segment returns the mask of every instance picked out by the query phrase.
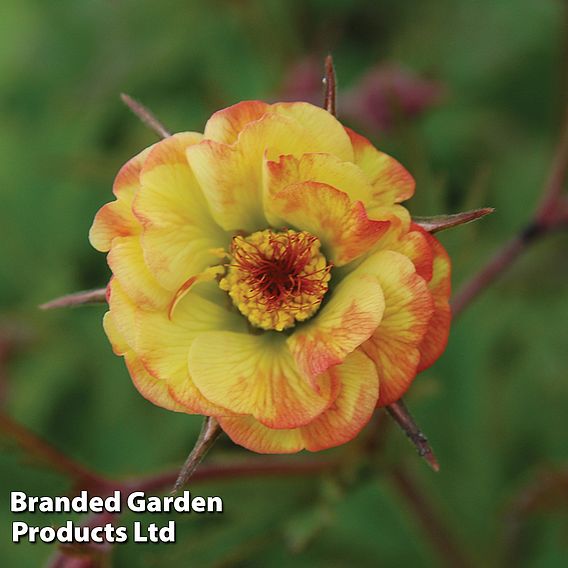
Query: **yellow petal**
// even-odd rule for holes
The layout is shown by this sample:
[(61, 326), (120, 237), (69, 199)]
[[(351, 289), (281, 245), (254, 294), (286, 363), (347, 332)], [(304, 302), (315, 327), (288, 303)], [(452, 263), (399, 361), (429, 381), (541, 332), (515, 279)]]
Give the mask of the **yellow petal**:
[(139, 234), (141, 228), (132, 211), (132, 201), (135, 193), (139, 186), (139, 173), (150, 149), (146, 149), (122, 166), (114, 182), (113, 192), (118, 199), (105, 205), (97, 212), (89, 234), (89, 239), (93, 247), (101, 252), (106, 252), (111, 248), (112, 240), (118, 236), (126, 236)]
[(385, 305), (382, 290), (376, 279), (364, 273), (356, 272), (345, 278), (331, 293), (329, 301), (314, 318), (296, 330), (288, 339), (290, 350), (300, 371), (311, 381), (331, 367), (340, 364), (344, 358), (370, 337), (380, 323)]
[(222, 110), (215, 112), (207, 122), (204, 131), (204, 138), (225, 144), (233, 144), (244, 127), (251, 122), (259, 119), (266, 113), (269, 108), (267, 103), (260, 101), (243, 101)]
[[(306, 137), (311, 140), (312, 149), (304, 152), (319, 152), (332, 154), (345, 161), (352, 161), (354, 156), (351, 142), (344, 128), (337, 119), (323, 108), (304, 102), (276, 103), (270, 107), (270, 112), (292, 119), (302, 126)], [(281, 151), (279, 155), (292, 152)]]
[(272, 429), (264, 425), (252, 417), (218, 417), (219, 423), (223, 429), (235, 443), (255, 452), (276, 454), (295, 453), (305, 448), (311, 451), (317, 451), (337, 446), (353, 439), (370, 419), (376, 406), (379, 384), (376, 370), (372, 362), (363, 354), (357, 351), (348, 356), (344, 363), (333, 370), (339, 374), (341, 386), (338, 397), (330, 407), (306, 426), (290, 429)]
[[(213, 216), (219, 225), (228, 231), (244, 230), (253, 232), (266, 224), (262, 203), (262, 177), (264, 160), (274, 160), (283, 155), (292, 155), (298, 157), (306, 153), (332, 153), (342, 160), (350, 160), (353, 156), (351, 143), (343, 128), (337, 120), (324, 110), (305, 103), (282, 103), (270, 107), (267, 113), (245, 124), (232, 145), (220, 143), (215, 140), (206, 140), (189, 148), (187, 152), (189, 162), (210, 205)], [(233, 126), (228, 126), (226, 120), (223, 127), (214, 126), (215, 139), (233, 140), (236, 129), (240, 128), (251, 115), (258, 116), (259, 110), (242, 108), (245, 118), (234, 118)], [(225, 136), (227, 131), (233, 132), (229, 137)], [(225, 134), (219, 135), (219, 130)]]
[(332, 373), (319, 376), (315, 389), (299, 374), (284, 339), (276, 333), (267, 333), (260, 335), (252, 335), (227, 332), (212, 332), (203, 334), (196, 338), (191, 347), (189, 359), (189, 369), (195, 383), (204, 396), (216, 404), (240, 414), (250, 414), (265, 425), (275, 428), (291, 428), (308, 423), (331, 404), (336, 395), (336, 381)]
[(283, 429), (273, 429), (264, 425), (252, 416), (238, 416), (234, 417), (216, 417), (225, 433), (231, 438), (233, 442), (247, 449), (258, 453), (267, 454), (288, 454), (298, 452), (304, 448), (304, 443), (302, 435), (301, 428)]
[(372, 194), (372, 188), (363, 172), (355, 164), (343, 161), (331, 154), (315, 153), (308, 153), (297, 158), (291, 155), (281, 155), (277, 161), (265, 161), (264, 174), (264, 200), (267, 217), (273, 226), (282, 225), (282, 221), (277, 218), (271, 210), (272, 199), (275, 194), (289, 186), (298, 184), (302, 182), (319, 182), (333, 187), (347, 194), (352, 201), (361, 201), (365, 206), (369, 205), (369, 199)]
[(110, 312), (106, 312), (103, 317), (103, 327), (115, 354), (121, 356), (131, 349), (124, 337), (118, 330), (112, 319)]
[[(132, 301), (125, 292), (117, 279), (114, 276), (110, 281), (107, 290), (107, 296), (109, 307), (109, 311), (102, 322), (105, 324), (105, 330), (115, 351), (119, 350), (118, 354), (123, 355), (127, 348), (122, 348), (115, 344), (113, 340), (116, 334), (120, 334), (120, 341), (124, 341), (129, 349), (135, 349), (136, 341), (136, 330), (135, 321), (136, 307)], [(105, 323), (108, 318), (108, 325), (112, 324), (111, 332), (110, 334)]]
[(347, 357), (344, 362), (337, 370), (341, 378), (341, 388), (338, 396), (332, 406), (313, 421), (301, 429), (306, 449), (313, 451), (318, 451), (336, 446), (347, 442), (354, 438), (367, 423), (370, 419), (376, 406), (379, 393), (379, 378), (373, 362), (358, 349)]
[(418, 371), (421, 371), (431, 366), (445, 350), (449, 336), (451, 317), (451, 311), (449, 303), (451, 292), (451, 263), (448, 255), (441, 243), (431, 234), (424, 232), (424, 236), (431, 248), (434, 258), (433, 263), (432, 276), (428, 283), (428, 287), (433, 297), (434, 303), (434, 312), (427, 331), (419, 347), (421, 355)]
[(108, 263), (115, 277), (120, 283), (126, 294), (140, 307), (147, 309), (162, 309), (169, 304), (172, 294), (167, 292), (157, 281), (147, 266), (142, 249), (139, 236), (129, 236), (127, 237), (116, 237), (107, 258)]
[(374, 203), (386, 206), (409, 199), (414, 194), (415, 186), (414, 180), (407, 170), (395, 159), (378, 150), (364, 137), (347, 128), (346, 130), (351, 139), (354, 153), (354, 162), (363, 170), (374, 189)]
[(156, 279), (166, 290), (175, 291), (190, 277), (219, 260), (210, 250), (228, 246), (229, 238), (214, 222), (207, 203), (187, 163), (185, 152), (188, 147), (200, 141), (202, 136), (196, 133), (181, 133), (166, 139), (155, 145), (146, 160), (140, 174), (140, 190), (134, 199), (133, 210), (143, 226), (142, 239), (145, 260)]
[(167, 383), (151, 376), (146, 370), (139, 359), (122, 336), (116, 327), (109, 311), (104, 315), (103, 324), (108, 337), (113, 347), (114, 352), (118, 355), (124, 355), (126, 365), (134, 385), (141, 394), (147, 399), (157, 405), (172, 411), (183, 412), (191, 412), (188, 408), (180, 404), (170, 395)]
[(220, 226), (229, 231), (243, 230), (252, 232), (266, 224), (262, 203), (261, 186), (263, 161), (266, 156), (284, 153), (299, 154), (309, 150), (313, 145), (309, 139), (305, 137), (303, 129), (295, 121), (272, 114), (266, 115), (258, 121), (249, 123), (241, 133), (236, 143), (231, 146), (207, 140), (188, 148), (187, 155), (189, 163), (208, 201), (214, 218)]
[(167, 383), (154, 377), (147, 372), (140, 360), (132, 351), (126, 353), (125, 360), (127, 367), (133, 383), (142, 396), (154, 404), (171, 411), (189, 413), (200, 413), (181, 404), (171, 396)]
[(194, 412), (208, 414), (221, 411), (219, 407), (206, 400), (195, 386), (188, 369), (188, 357), (191, 346), (196, 337), (205, 332), (220, 330), (245, 330), (245, 323), (242, 318), (220, 306), (190, 292), (180, 301), (170, 320), (166, 311), (157, 311), (153, 312), (140, 310), (136, 311), (136, 352), (147, 370), (153, 376), (167, 382), (172, 396)]
[(320, 239), (323, 251), (328, 259), (336, 266), (341, 266), (350, 262), (363, 254), (375, 245), (386, 232), (389, 226), (389, 221), (377, 221), (369, 219), (362, 202), (351, 202), (347, 194), (325, 184), (314, 182), (307, 182), (286, 187), (274, 195), (271, 201), (271, 209), (286, 225), (311, 233)]
[(380, 324), (369, 340), (362, 345), (362, 349), (374, 362), (377, 367), (381, 388), (379, 404), (384, 405), (397, 401), (410, 385), (416, 374), (420, 356), (419, 346), (426, 332), (434, 310), (433, 300), (426, 283), (416, 272), (414, 265), (407, 257), (393, 251), (383, 251), (377, 253), (365, 261), (357, 270), (366, 273), (373, 273), (378, 280), (384, 293), (385, 310)]

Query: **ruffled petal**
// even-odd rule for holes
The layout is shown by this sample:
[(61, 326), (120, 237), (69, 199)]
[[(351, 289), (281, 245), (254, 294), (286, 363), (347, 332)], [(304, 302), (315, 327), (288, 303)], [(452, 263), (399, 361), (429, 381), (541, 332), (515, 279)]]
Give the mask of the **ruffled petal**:
[(185, 152), (187, 147), (200, 142), (202, 135), (195, 133), (181, 133), (166, 139), (155, 145), (146, 160), (140, 174), (140, 189), (134, 198), (133, 211), (143, 226), (142, 243), (145, 260), (154, 276), (165, 289), (175, 291), (191, 276), (198, 273), (211, 264), (218, 262), (218, 258), (211, 251), (228, 245), (229, 238), (215, 223), (209, 211), (208, 205), (187, 163)]
[(389, 205), (407, 200), (414, 194), (415, 186), (415, 181), (408, 171), (397, 161), (388, 155), (376, 149), (369, 140), (348, 128), (345, 128), (352, 142), (354, 154), (354, 162), (363, 170), (374, 189), (373, 196), (373, 205)]
[(200, 335), (192, 344), (189, 357), (189, 369), (195, 383), (204, 396), (214, 403), (239, 414), (249, 414), (270, 428), (292, 428), (308, 423), (327, 408), (337, 395), (337, 381), (331, 373), (321, 375), (314, 388), (299, 374), (284, 339), (273, 333), (254, 335), (225, 332), (213, 332)]
[[(103, 321), (104, 328), (116, 354), (123, 355), (127, 349), (135, 349), (136, 342), (135, 323), (135, 318), (136, 308), (134, 304), (124, 291), (118, 280), (114, 277), (112, 277), (107, 288), (107, 300), (109, 305), (109, 309)], [(120, 337), (121, 341), (125, 342), (126, 346), (119, 344), (115, 345), (113, 338)], [(111, 327), (112, 333), (107, 332), (107, 322)]]
[(261, 453), (295, 453), (305, 448), (311, 451), (318, 451), (343, 444), (354, 438), (367, 423), (371, 417), (376, 406), (379, 388), (379, 381), (374, 364), (363, 353), (356, 351), (347, 357), (343, 364), (333, 370), (339, 375), (341, 385), (339, 395), (330, 407), (306, 426), (290, 429), (272, 429), (264, 425), (252, 417), (218, 417), (219, 422), (222, 428), (234, 442), (250, 450)]
[(290, 225), (300, 230), (308, 231), (319, 238), (327, 258), (336, 266), (345, 265), (363, 254), (375, 245), (388, 230), (389, 222), (369, 219), (362, 203), (350, 201), (348, 195), (326, 184), (315, 182), (307, 182), (286, 187), (273, 196), (271, 202), (271, 210), (286, 226)]
[(89, 239), (93, 247), (100, 252), (109, 252), (114, 237), (121, 237), (140, 234), (141, 226), (132, 213), (132, 201), (135, 193), (139, 186), (139, 176), (143, 163), (151, 149), (147, 148), (129, 161), (122, 167), (115, 179), (113, 187), (113, 192), (118, 199), (104, 205), (97, 213), (89, 233)]
[(370, 419), (376, 406), (379, 393), (379, 378), (373, 362), (361, 351), (357, 350), (347, 357), (344, 362), (337, 370), (341, 378), (341, 390), (333, 405), (312, 422), (301, 429), (306, 449), (313, 451), (318, 451), (336, 446), (347, 442), (354, 438), (367, 423)]
[(123, 289), (133, 302), (142, 308), (149, 309), (163, 309), (169, 304), (172, 294), (167, 292), (157, 281), (146, 264), (141, 245), (139, 236), (130, 236), (126, 237), (115, 237), (112, 247), (107, 257), (107, 261), (113, 273), (115, 279), (119, 281)]
[(417, 274), (427, 281), (431, 280), (433, 273), (433, 250), (429, 243), (425, 232), (417, 230), (412, 230), (407, 233), (403, 234), (397, 243), (389, 249), (405, 255), (412, 261), (416, 269)]
[(369, 340), (362, 345), (362, 349), (374, 362), (377, 367), (381, 388), (379, 404), (386, 405), (396, 401), (402, 396), (415, 377), (420, 357), (419, 347), (426, 333), (434, 311), (433, 300), (426, 283), (416, 272), (414, 265), (407, 257), (393, 251), (382, 251), (369, 258), (359, 267), (358, 271), (375, 274), (380, 284), (385, 298), (385, 310), (380, 324)]
[(205, 140), (199, 144), (189, 147), (187, 151), (188, 161), (209, 203), (213, 217), (219, 225), (228, 231), (243, 230), (253, 232), (266, 224), (262, 203), (261, 187), (263, 158), (283, 154), (300, 154), (313, 149), (314, 144), (306, 135), (301, 126), (293, 120), (273, 114), (267, 114), (259, 120), (249, 123), (242, 132), (234, 145), (228, 145), (209, 140)]
[(275, 194), (289, 186), (305, 182), (319, 182), (333, 187), (347, 194), (352, 201), (360, 201), (366, 204), (373, 190), (366, 177), (359, 167), (350, 162), (345, 162), (333, 155), (320, 153), (310, 153), (302, 155), (298, 158), (291, 155), (281, 155), (277, 161), (265, 161), (263, 188), (265, 208), (268, 220), (274, 225), (281, 224), (271, 210), (272, 199)]
[[(331, 114), (323, 108), (304, 102), (285, 102), (271, 105), (269, 112), (293, 120), (303, 128), (305, 137), (310, 140), (311, 149), (303, 152), (319, 152), (332, 154), (345, 161), (353, 161), (354, 153), (350, 139), (341, 123)], [(287, 154), (291, 152), (281, 151), (277, 155)]]
[(155, 378), (148, 374), (141, 362), (114, 324), (109, 311), (104, 315), (103, 324), (108, 337), (113, 347), (114, 352), (119, 355), (124, 355), (126, 365), (134, 385), (143, 397), (155, 404), (166, 409), (179, 412), (188, 412), (187, 408), (180, 404), (171, 397), (166, 383)]
[(428, 287), (434, 300), (434, 312), (427, 331), (419, 347), (421, 356), (418, 368), (419, 372), (431, 366), (445, 350), (448, 341), (451, 319), (451, 309), (449, 303), (451, 292), (451, 263), (447, 252), (438, 240), (428, 233), (424, 232), (424, 236), (432, 250), (434, 258), (432, 276), (428, 283)]
[(236, 314), (191, 292), (179, 302), (170, 320), (165, 311), (150, 312), (141, 310), (136, 312), (136, 351), (146, 369), (152, 376), (167, 382), (172, 396), (186, 407), (196, 413), (207, 414), (219, 413), (222, 409), (208, 401), (197, 389), (188, 370), (188, 359), (190, 348), (196, 337), (205, 332), (221, 330), (235, 330), (244, 331), (246, 327), (244, 320)]
[(345, 278), (332, 293), (330, 300), (315, 317), (297, 330), (288, 338), (288, 344), (299, 370), (311, 381), (333, 366), (341, 363), (349, 353), (353, 351), (373, 334), (381, 320), (385, 306), (382, 289), (374, 276), (357, 271)]
[(125, 354), (125, 361), (130, 375), (134, 385), (143, 397), (156, 405), (171, 411), (189, 413), (195, 413), (194, 407), (188, 407), (180, 403), (172, 396), (168, 383), (164, 381), (157, 379), (148, 373), (141, 361), (132, 351)]
[(249, 123), (259, 119), (268, 111), (269, 107), (267, 103), (260, 101), (243, 101), (222, 110), (215, 112), (207, 122), (204, 131), (204, 138), (229, 145), (234, 143), (237, 139), (240, 133)]
[[(189, 162), (210, 205), (213, 216), (219, 225), (228, 231), (246, 230), (251, 232), (266, 224), (262, 203), (262, 177), (264, 160), (275, 160), (284, 155), (300, 156), (307, 153), (330, 153), (342, 160), (352, 160), (353, 152), (349, 138), (338, 121), (324, 110), (306, 103), (283, 103), (270, 106), (266, 113), (261, 114), (261, 108), (248, 105), (237, 108), (227, 109), (227, 114), (216, 121), (212, 127), (215, 137), (189, 148), (187, 153)], [(217, 140), (235, 140), (232, 144), (222, 143)], [(234, 134), (242, 127), (236, 139)]]

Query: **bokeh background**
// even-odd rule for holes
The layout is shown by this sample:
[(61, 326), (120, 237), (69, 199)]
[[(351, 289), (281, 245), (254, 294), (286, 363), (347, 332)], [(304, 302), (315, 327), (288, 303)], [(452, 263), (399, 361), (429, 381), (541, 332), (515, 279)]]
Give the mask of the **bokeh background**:
[[(321, 100), (321, 62), (331, 50), (339, 75), (339, 116), (402, 161), (417, 178), (417, 192), (410, 205), (413, 214), (426, 215), (492, 205), (497, 211), (491, 218), (440, 235), (454, 259), (454, 288), (474, 273), (498, 246), (527, 223), (544, 183), (567, 97), (566, 4), (559, 0), (408, 0), (165, 0), (158, 2), (131, 0), (3, 0), (0, 13), (0, 409), (89, 467), (117, 478), (179, 467), (197, 434), (200, 419), (161, 410), (142, 399), (132, 386), (122, 362), (112, 354), (101, 327), (103, 306), (44, 313), (36, 305), (64, 293), (104, 285), (109, 275), (104, 258), (88, 246), (87, 233), (96, 210), (109, 199), (112, 180), (121, 163), (156, 139), (120, 102), (118, 94), (125, 91), (145, 102), (171, 130), (201, 130), (211, 112), (245, 98)], [(195, 487), (197, 493), (222, 495), (226, 511), (222, 516), (178, 515), (177, 546), (120, 545), (112, 551), (111, 566), (296, 567), (438, 566), (447, 563), (430, 533), (446, 538), (433, 520), (420, 519), (393, 472), (401, 465), (473, 566), (563, 567), (568, 557), (568, 348), (567, 234), (556, 234), (540, 241), (454, 324), (446, 355), (416, 381), (406, 401), (432, 442), (443, 468), (438, 475), (427, 469), (401, 433), (384, 421), (347, 446), (324, 454), (341, 459), (344, 466), (335, 474), (209, 482)], [(69, 490), (69, 480), (33, 463), (4, 435), (0, 457), (0, 556), (4, 566), (43, 566), (54, 552), (53, 545), (11, 545), (8, 490), (55, 495)], [(245, 451), (220, 441), (209, 462), (245, 458)], [(379, 450), (369, 453), (369, 439), (385, 428)]]

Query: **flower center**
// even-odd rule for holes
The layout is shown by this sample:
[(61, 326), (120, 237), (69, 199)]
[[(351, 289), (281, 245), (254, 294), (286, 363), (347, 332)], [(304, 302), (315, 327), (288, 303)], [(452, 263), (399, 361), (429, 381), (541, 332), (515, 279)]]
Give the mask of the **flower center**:
[(318, 238), (308, 233), (289, 230), (278, 232), (263, 230), (254, 233), (247, 237), (237, 236), (233, 238), (231, 249), (232, 260), (226, 275), (220, 282), (220, 287), (229, 293), (235, 306), (254, 325), (262, 329), (281, 331), (311, 317), (318, 309), (328, 288), (331, 266), (320, 251), (320, 242)]

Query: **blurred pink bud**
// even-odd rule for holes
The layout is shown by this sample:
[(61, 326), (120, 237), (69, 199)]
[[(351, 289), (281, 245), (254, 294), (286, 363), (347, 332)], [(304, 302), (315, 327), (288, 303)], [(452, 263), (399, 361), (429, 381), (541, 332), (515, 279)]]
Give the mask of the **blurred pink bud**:
[(318, 57), (309, 56), (293, 64), (288, 71), (284, 80), (283, 85), (277, 96), (278, 100), (283, 101), (303, 101), (311, 103), (315, 105), (321, 106), (323, 99), (323, 85), (322, 83), (323, 71), (322, 60)]
[(352, 89), (340, 97), (340, 102), (342, 114), (366, 126), (369, 130), (388, 131), (400, 120), (417, 117), (439, 102), (445, 93), (445, 88), (438, 82), (423, 78), (411, 71), (394, 64), (375, 67), (365, 74)]

